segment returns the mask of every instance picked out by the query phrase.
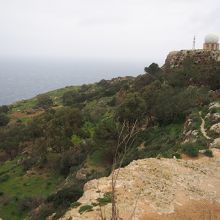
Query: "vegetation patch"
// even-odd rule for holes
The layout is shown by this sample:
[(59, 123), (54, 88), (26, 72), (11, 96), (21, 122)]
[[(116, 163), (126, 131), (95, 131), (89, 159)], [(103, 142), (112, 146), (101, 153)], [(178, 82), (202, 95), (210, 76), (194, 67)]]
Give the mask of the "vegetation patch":
[(71, 208), (76, 208), (80, 206), (82, 204), (80, 202), (76, 201), (77, 202), (73, 202), (71, 205)]
[(104, 194), (102, 198), (98, 198), (97, 200), (100, 206), (104, 206), (107, 205), (107, 204), (112, 202), (112, 193), (111, 192), (108, 192), (104, 193)]
[(182, 145), (182, 149), (185, 154), (191, 157), (197, 157), (199, 153), (199, 149), (197, 145), (193, 143), (189, 143)]
[(206, 151), (205, 149), (204, 155), (206, 155), (208, 157), (213, 157), (213, 153), (212, 150), (208, 149)]
[(139, 152), (140, 158), (151, 157), (156, 157), (159, 155), (171, 158), (178, 153), (179, 149), (179, 144), (181, 140), (181, 137), (183, 129), (183, 124), (181, 123), (177, 123), (179, 124), (172, 124), (165, 126), (156, 126), (152, 128), (148, 129), (142, 133), (141, 133), (140, 137), (139, 137), (142, 142), (144, 142), (145, 148)]
[[(30, 204), (35, 204), (41, 198), (45, 198), (54, 191), (61, 179), (60, 177), (51, 175), (47, 177), (38, 175), (33, 175), (27, 176), (23, 170), (21, 165), (17, 165), (17, 160), (15, 160), (6, 162), (0, 166), (0, 178), (1, 182), (0, 185), (1, 199), (0, 210), (0, 216), (4, 219), (8, 220), (12, 219), (19, 220), (24, 218), (30, 209)], [(7, 172), (7, 174), (3, 173)]]
[(85, 212), (89, 212), (93, 210), (93, 206), (91, 205), (84, 205), (80, 207), (79, 212), (81, 214)]
[[(210, 103), (215, 101), (218, 94), (219, 84), (220, 64), (214, 64), (208, 69), (201, 65), (190, 67), (185, 66), (179, 69), (172, 69), (167, 72), (155, 63), (145, 68), (146, 73), (137, 77), (121, 77), (110, 80), (102, 80), (97, 83), (79, 86), (71, 86), (39, 95), (31, 99), (18, 102), (10, 106), (0, 106), (0, 161), (11, 160), (0, 165), (0, 190), (1, 194), (0, 215), (3, 219), (24, 219), (30, 209), (29, 214), (39, 219), (44, 219), (56, 211), (56, 218), (62, 215), (71, 205), (80, 205), (75, 203), (81, 196), (84, 183), (90, 179), (99, 177), (111, 172), (111, 167), (114, 160), (116, 149), (119, 157), (123, 156), (122, 167), (136, 159), (151, 157), (179, 157), (182, 152), (194, 157), (198, 155), (198, 150), (208, 148), (209, 143), (198, 131), (197, 143), (180, 146), (184, 137), (183, 131), (186, 119), (192, 118), (192, 122), (187, 131), (199, 130), (201, 124), (200, 111), (204, 120), (209, 110), (208, 107)], [(105, 205), (111, 202), (111, 195), (107, 194), (91, 205), (80, 206), (81, 212), (88, 211), (97, 204)], [(127, 132), (131, 131), (134, 124), (134, 139), (127, 143), (118, 144), (119, 137), (125, 137)], [(82, 175), (76, 175), (78, 170), (85, 168), (92, 171), (81, 180)], [(44, 200), (37, 213), (30, 203), (36, 204), (41, 199)], [(206, 129), (212, 126), (212, 121), (207, 120)], [(60, 185), (64, 177), (69, 184), (65, 185)], [(124, 126), (124, 132), (119, 133)], [(125, 149), (125, 145), (130, 147)]]

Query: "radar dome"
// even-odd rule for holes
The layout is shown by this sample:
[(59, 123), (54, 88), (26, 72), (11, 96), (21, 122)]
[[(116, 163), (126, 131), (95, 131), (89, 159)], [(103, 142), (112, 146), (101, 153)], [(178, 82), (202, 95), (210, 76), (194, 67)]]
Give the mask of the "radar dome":
[(205, 39), (205, 43), (218, 43), (219, 41), (219, 37), (217, 35), (213, 34), (210, 34), (206, 36)]

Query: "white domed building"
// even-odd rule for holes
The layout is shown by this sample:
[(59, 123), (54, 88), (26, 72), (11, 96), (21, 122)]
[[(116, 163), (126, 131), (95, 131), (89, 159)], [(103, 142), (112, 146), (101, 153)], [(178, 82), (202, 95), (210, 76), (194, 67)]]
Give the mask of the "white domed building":
[(210, 34), (205, 37), (205, 42), (203, 46), (203, 49), (205, 50), (214, 51), (212, 50), (216, 51), (219, 50), (219, 37), (217, 35), (213, 34)]

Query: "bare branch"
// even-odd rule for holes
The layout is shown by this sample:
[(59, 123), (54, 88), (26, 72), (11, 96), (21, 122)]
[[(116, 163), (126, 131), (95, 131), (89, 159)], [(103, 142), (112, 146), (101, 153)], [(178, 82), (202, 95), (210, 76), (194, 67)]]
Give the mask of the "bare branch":
[[(120, 132), (118, 138), (116, 149), (113, 161), (112, 168), (111, 186), (112, 188), (112, 213), (111, 220), (118, 220), (119, 218), (119, 213), (117, 207), (117, 203), (116, 186), (119, 174), (124, 160), (129, 148), (133, 145), (136, 136), (139, 132), (139, 130), (136, 130), (137, 126), (137, 120), (133, 123), (132, 127), (128, 122), (124, 121)], [(122, 145), (124, 148), (122, 155), (119, 154), (119, 150)], [(119, 166), (117, 170), (115, 170), (118, 163)], [(135, 212), (136, 206), (135, 208), (133, 212), (134, 214)], [(137, 200), (135, 204), (136, 205), (137, 205)], [(124, 133), (124, 137), (123, 135)]]

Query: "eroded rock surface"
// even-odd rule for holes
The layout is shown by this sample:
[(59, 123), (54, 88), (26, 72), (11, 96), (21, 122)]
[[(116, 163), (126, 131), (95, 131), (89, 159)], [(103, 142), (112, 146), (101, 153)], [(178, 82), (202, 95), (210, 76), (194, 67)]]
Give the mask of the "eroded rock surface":
[(215, 132), (216, 133), (220, 134), (220, 123), (219, 123), (212, 125), (212, 127), (210, 129), (210, 130)]
[[(117, 189), (118, 207), (120, 216), (123, 220), (136, 219), (134, 220), (155, 219), (185, 219), (179, 216), (175, 216), (177, 210), (183, 209), (188, 206), (192, 208), (194, 203), (199, 217), (204, 211), (203, 207), (201, 210), (196, 206), (202, 205), (216, 208), (213, 212), (213, 218), (207, 217), (207, 219), (212, 219), (217, 220), (220, 215), (220, 150), (213, 148), (214, 158), (203, 157), (198, 160), (155, 159), (146, 159), (134, 161), (120, 171), (117, 183)], [(111, 176), (90, 181), (85, 185), (84, 194), (78, 201), (83, 205), (90, 205), (96, 203), (98, 198), (102, 197), (104, 193), (111, 191)], [(79, 214), (79, 207), (70, 210), (60, 219), (65, 220), (69, 219), (76, 220), (100, 220), (100, 206), (94, 206), (92, 211)], [(111, 204), (102, 207), (102, 210), (105, 214), (107, 220), (110, 220)], [(188, 219), (198, 219), (195, 216)], [(195, 214), (193, 210), (191, 217)], [(184, 215), (184, 210), (180, 212)]]

